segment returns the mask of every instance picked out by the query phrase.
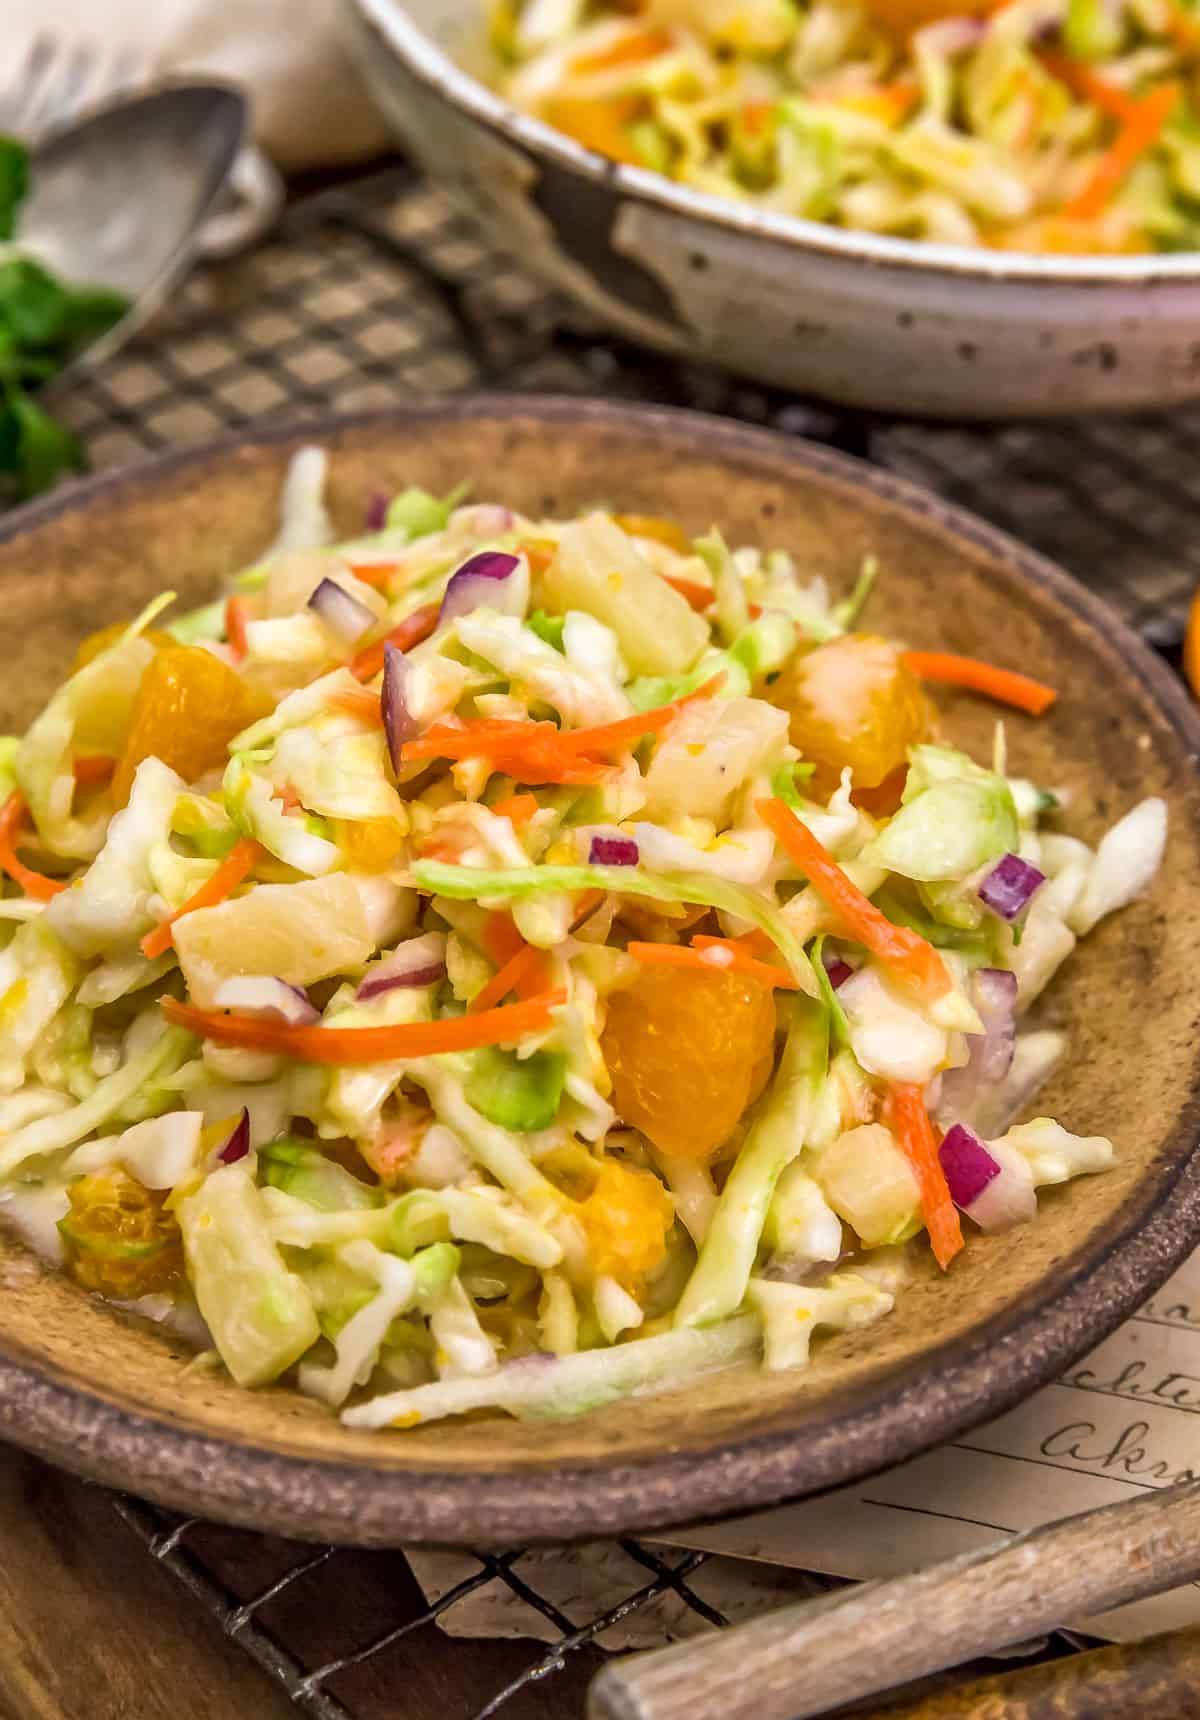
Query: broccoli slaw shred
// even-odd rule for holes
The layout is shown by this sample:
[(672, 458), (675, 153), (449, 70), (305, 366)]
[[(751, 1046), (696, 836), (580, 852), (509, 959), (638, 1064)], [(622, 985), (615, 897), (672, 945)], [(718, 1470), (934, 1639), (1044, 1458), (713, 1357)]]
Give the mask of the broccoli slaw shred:
[[(730, 547), (716, 528), (694, 539), (672, 520), (594, 510), (559, 520), (407, 488), (368, 531), (339, 543), (324, 504), (325, 454), (305, 448), (288, 468), (278, 540), (201, 609), (173, 617), (171, 594), (88, 640), (27, 733), (0, 741), (0, 1212), (88, 1291), (175, 1327), (246, 1388), (285, 1378), (357, 1427), (398, 1428), (485, 1408), (525, 1417), (562, 1417), (742, 1360), (772, 1370), (805, 1368), (813, 1343), (887, 1315), (910, 1272), (951, 1271), (976, 1234), (1036, 1221), (1039, 1189), (1112, 1164), (1113, 1146), (1045, 1117), (1016, 1121), (1064, 1048), (1058, 1033), (1023, 1018), (1082, 935), (1151, 886), (1167, 836), (1161, 800), (1133, 806), (1094, 849), (1063, 831), (1060, 799), (1009, 769), (1027, 722), (1053, 722), (1053, 691), (1017, 672), (865, 631), (859, 615), (874, 569), (842, 598), (781, 549)], [(927, 686), (946, 681), (1019, 712), (986, 765), (951, 745)]]
[(1200, 17), (1190, 0), (493, 0), (489, 12), (495, 83), (511, 103), (601, 156), (668, 176), (691, 189), (767, 211), (900, 238), (1021, 252), (1112, 255), (1196, 249), (1200, 237), (1200, 120), (1195, 73)]

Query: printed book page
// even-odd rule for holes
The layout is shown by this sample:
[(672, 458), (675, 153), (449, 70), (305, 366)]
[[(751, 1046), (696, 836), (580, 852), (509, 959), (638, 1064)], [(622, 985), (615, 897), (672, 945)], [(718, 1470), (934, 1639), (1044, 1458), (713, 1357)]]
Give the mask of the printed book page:
[[(897, 1574), (974, 1549), (1002, 1537), (1200, 1475), (1200, 1252), (1128, 1322), (1056, 1382), (999, 1419), (886, 1474), (820, 1498), (755, 1514), (711, 1527), (673, 1533), (668, 1539), (677, 1544), (860, 1579)], [(1080, 1630), (1120, 1642), (1200, 1622), (1200, 1582), (1096, 1617), (1061, 1621)]]

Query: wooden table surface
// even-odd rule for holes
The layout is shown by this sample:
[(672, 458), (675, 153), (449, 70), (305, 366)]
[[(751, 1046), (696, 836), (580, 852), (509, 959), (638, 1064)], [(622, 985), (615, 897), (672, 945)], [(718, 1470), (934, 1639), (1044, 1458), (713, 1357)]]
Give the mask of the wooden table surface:
[(8, 1448), (0, 1447), (0, 1720), (296, 1720), (296, 1710), (268, 1678), (185, 1593), (169, 1572), (156, 1565), (132, 1531), (117, 1517), (107, 1495)]

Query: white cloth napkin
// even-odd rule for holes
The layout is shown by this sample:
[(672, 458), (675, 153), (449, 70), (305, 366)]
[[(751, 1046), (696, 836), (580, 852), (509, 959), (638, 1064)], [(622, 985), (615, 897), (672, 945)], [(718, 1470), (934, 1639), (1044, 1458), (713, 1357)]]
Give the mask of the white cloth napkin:
[(362, 159), (384, 147), (389, 137), (343, 47), (340, 17), (345, 0), (171, 0), (110, 0), (101, 8), (92, 0), (0, 0), (0, 35), (6, 74), (22, 63), (27, 46), (41, 35), (67, 46), (86, 43), (112, 65), (134, 60), (151, 75), (209, 73), (241, 84), (253, 97), (255, 135), (262, 147), (283, 168), (290, 170)]

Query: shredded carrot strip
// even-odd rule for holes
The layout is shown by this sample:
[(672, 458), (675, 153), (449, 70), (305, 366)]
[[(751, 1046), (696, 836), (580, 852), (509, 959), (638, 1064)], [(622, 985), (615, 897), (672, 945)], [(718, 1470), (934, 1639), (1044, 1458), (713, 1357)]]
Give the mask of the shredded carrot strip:
[(161, 1001), (166, 1020), (219, 1044), (266, 1051), (310, 1062), (346, 1065), (401, 1060), (498, 1044), (510, 1044), (549, 1025), (551, 1010), (566, 1001), (566, 990), (559, 989), (505, 1008), (436, 1021), (350, 1028), (315, 1025), (301, 1026), (249, 1016), (203, 1010), (168, 997)]
[(20, 790), (15, 788), (0, 809), (0, 869), (22, 888), (28, 896), (41, 901), (48, 901), (67, 887), (64, 882), (51, 879), (25, 866), (18, 858), (16, 848), (19, 835), (27, 815), (27, 804)]
[(719, 691), (725, 680), (723, 670), (691, 692), (672, 702), (615, 722), (586, 729), (560, 732), (560, 740), (563, 746), (573, 752), (591, 755), (631, 746), (648, 734), (660, 732), (669, 726), (686, 706), (712, 696)]
[(1017, 672), (1003, 669), (974, 659), (947, 652), (904, 652), (904, 662), (919, 678), (980, 692), (1000, 702), (1036, 715), (1043, 714), (1055, 701), (1058, 695), (1055, 689)]
[(695, 947), (701, 948), (718, 945), (731, 948), (745, 955), (761, 958), (773, 958), (776, 948), (766, 933), (756, 928), (736, 938), (722, 938), (705, 934), (696, 934), (691, 941)]
[(1080, 193), (1060, 210), (1060, 214), (1069, 219), (1092, 219), (1102, 214), (1139, 160), (1154, 146), (1179, 99), (1179, 90), (1176, 84), (1165, 84), (1152, 91), (1132, 106), (1125, 116), (1115, 139), (1098, 163), (1090, 180)]
[(287, 783), (276, 789), (270, 798), (280, 802), (285, 812), (293, 811), (302, 804), (300, 796), (297, 791), (291, 784)]
[(379, 695), (364, 689), (346, 689), (333, 693), (328, 700), (329, 707), (355, 717), (377, 727), (383, 727), (383, 718)]
[(954, 1205), (938, 1155), (938, 1144), (919, 1087), (912, 1084), (895, 1084), (890, 1093), (890, 1111), (900, 1143), (915, 1173), (920, 1191), (922, 1212), (933, 1251), (940, 1267), (945, 1270), (964, 1245), (958, 1213)]
[(468, 1007), (470, 1012), (477, 1012), (499, 1003), (511, 990), (524, 1000), (545, 989), (549, 982), (540, 950), (526, 943), (517, 929), (510, 912), (498, 911), (490, 914), (485, 924), (482, 941), (486, 952), (498, 970), (471, 1002)]
[(430, 603), (415, 610), (385, 636), (365, 646), (352, 658), (349, 666), (353, 674), (361, 681), (370, 680), (383, 669), (386, 644), (391, 644), (403, 652), (410, 650), (432, 634), (436, 626), (440, 604)]
[(562, 733), (553, 723), (496, 719), (477, 719), (472, 721), (434, 724), (420, 737), (403, 744), (401, 755), (404, 762), (433, 758), (459, 759), (478, 756), (493, 756), (499, 753), (525, 753), (532, 757), (541, 756), (543, 750), (556, 748)]
[[(786, 989), (799, 989), (798, 982), (774, 960), (759, 960), (759, 954), (773, 955), (774, 947), (764, 934), (756, 931), (744, 938), (732, 939), (697, 933), (690, 939), (692, 948), (705, 954), (711, 951), (716, 958), (710, 957), (710, 965), (727, 968), (731, 971), (739, 971)], [(731, 959), (724, 960), (726, 952)]]
[(607, 763), (603, 755), (633, 747), (643, 736), (665, 729), (688, 703), (711, 695), (725, 679), (721, 673), (690, 694), (667, 705), (606, 725), (573, 731), (561, 731), (552, 723), (479, 718), (465, 723), (433, 725), (422, 737), (404, 744), (400, 759), (405, 763), (434, 758), (462, 759), (486, 758), (494, 769), (525, 783), (589, 784), (602, 780)]
[(907, 928), (894, 925), (856, 887), (812, 832), (781, 800), (772, 799), (755, 802), (756, 810), (778, 841), (837, 916), (844, 935), (864, 945), (901, 982), (927, 1000), (937, 1000), (951, 989), (951, 979), (939, 954), (924, 938)]
[(542, 994), (546, 985), (546, 974), (542, 951), (534, 945), (522, 943), (521, 948), (497, 971), (468, 1004), (468, 1014), (477, 1014), (491, 1009), (513, 990), (523, 998)]
[[(482, 939), (485, 951), (499, 970), (468, 1005), (468, 1014), (492, 1007), (512, 990), (523, 1000), (538, 995), (549, 983), (543, 951), (525, 943), (508, 912), (499, 911), (490, 914), (485, 924)], [(572, 933), (589, 918), (604, 898), (604, 891), (590, 891), (580, 896), (570, 928)]]
[(247, 653), (247, 600), (243, 596), (231, 595), (227, 600), (224, 614), (226, 638), (236, 660), (240, 661)]
[(781, 969), (769, 963), (760, 962), (736, 950), (729, 941), (713, 938), (698, 947), (694, 939), (692, 947), (652, 942), (631, 941), (627, 946), (627, 953), (642, 964), (677, 967), (710, 974), (724, 972), (737, 973), (767, 986), (791, 990), (799, 989), (799, 983)]
[(485, 922), (481, 940), (486, 954), (496, 966), (503, 966), (525, 947), (525, 941), (517, 929), (511, 914), (507, 911), (498, 910), (489, 913)]
[(180, 918), (198, 909), (214, 906), (227, 899), (246, 878), (266, 852), (252, 838), (241, 838), (212, 875), (183, 905), (164, 920), (141, 940), (141, 950), (148, 959), (155, 959), (173, 945), (173, 926)]
[(508, 818), (516, 829), (528, 823), (539, 809), (536, 797), (528, 793), (519, 793), (504, 798), (494, 803), (490, 809), (496, 815)]
[(670, 575), (662, 575), (664, 581), (683, 598), (694, 611), (701, 612), (710, 607), (714, 600), (715, 594), (712, 588), (699, 582)]
[(563, 753), (557, 746), (558, 730), (551, 723), (512, 723), (507, 733), (497, 734), (478, 724), (434, 724), (421, 738), (404, 744), (401, 750), (402, 763), (439, 758), (453, 759), (486, 758), (494, 771), (528, 784), (593, 784), (605, 779), (605, 765)]
[(73, 763), (73, 773), (76, 784), (80, 786), (95, 786), (107, 783), (113, 776), (116, 766), (116, 759), (107, 755), (88, 755), (77, 757)]
[(1111, 117), (1123, 122), (1137, 103), (1127, 90), (1105, 79), (1086, 63), (1055, 49), (1045, 48), (1037, 51), (1036, 56), (1046, 70), (1081, 99), (1088, 101)]
[(368, 564), (350, 563), (348, 568), (355, 578), (377, 590), (386, 589), (390, 582), (403, 571), (403, 564), (397, 561), (366, 563)]

